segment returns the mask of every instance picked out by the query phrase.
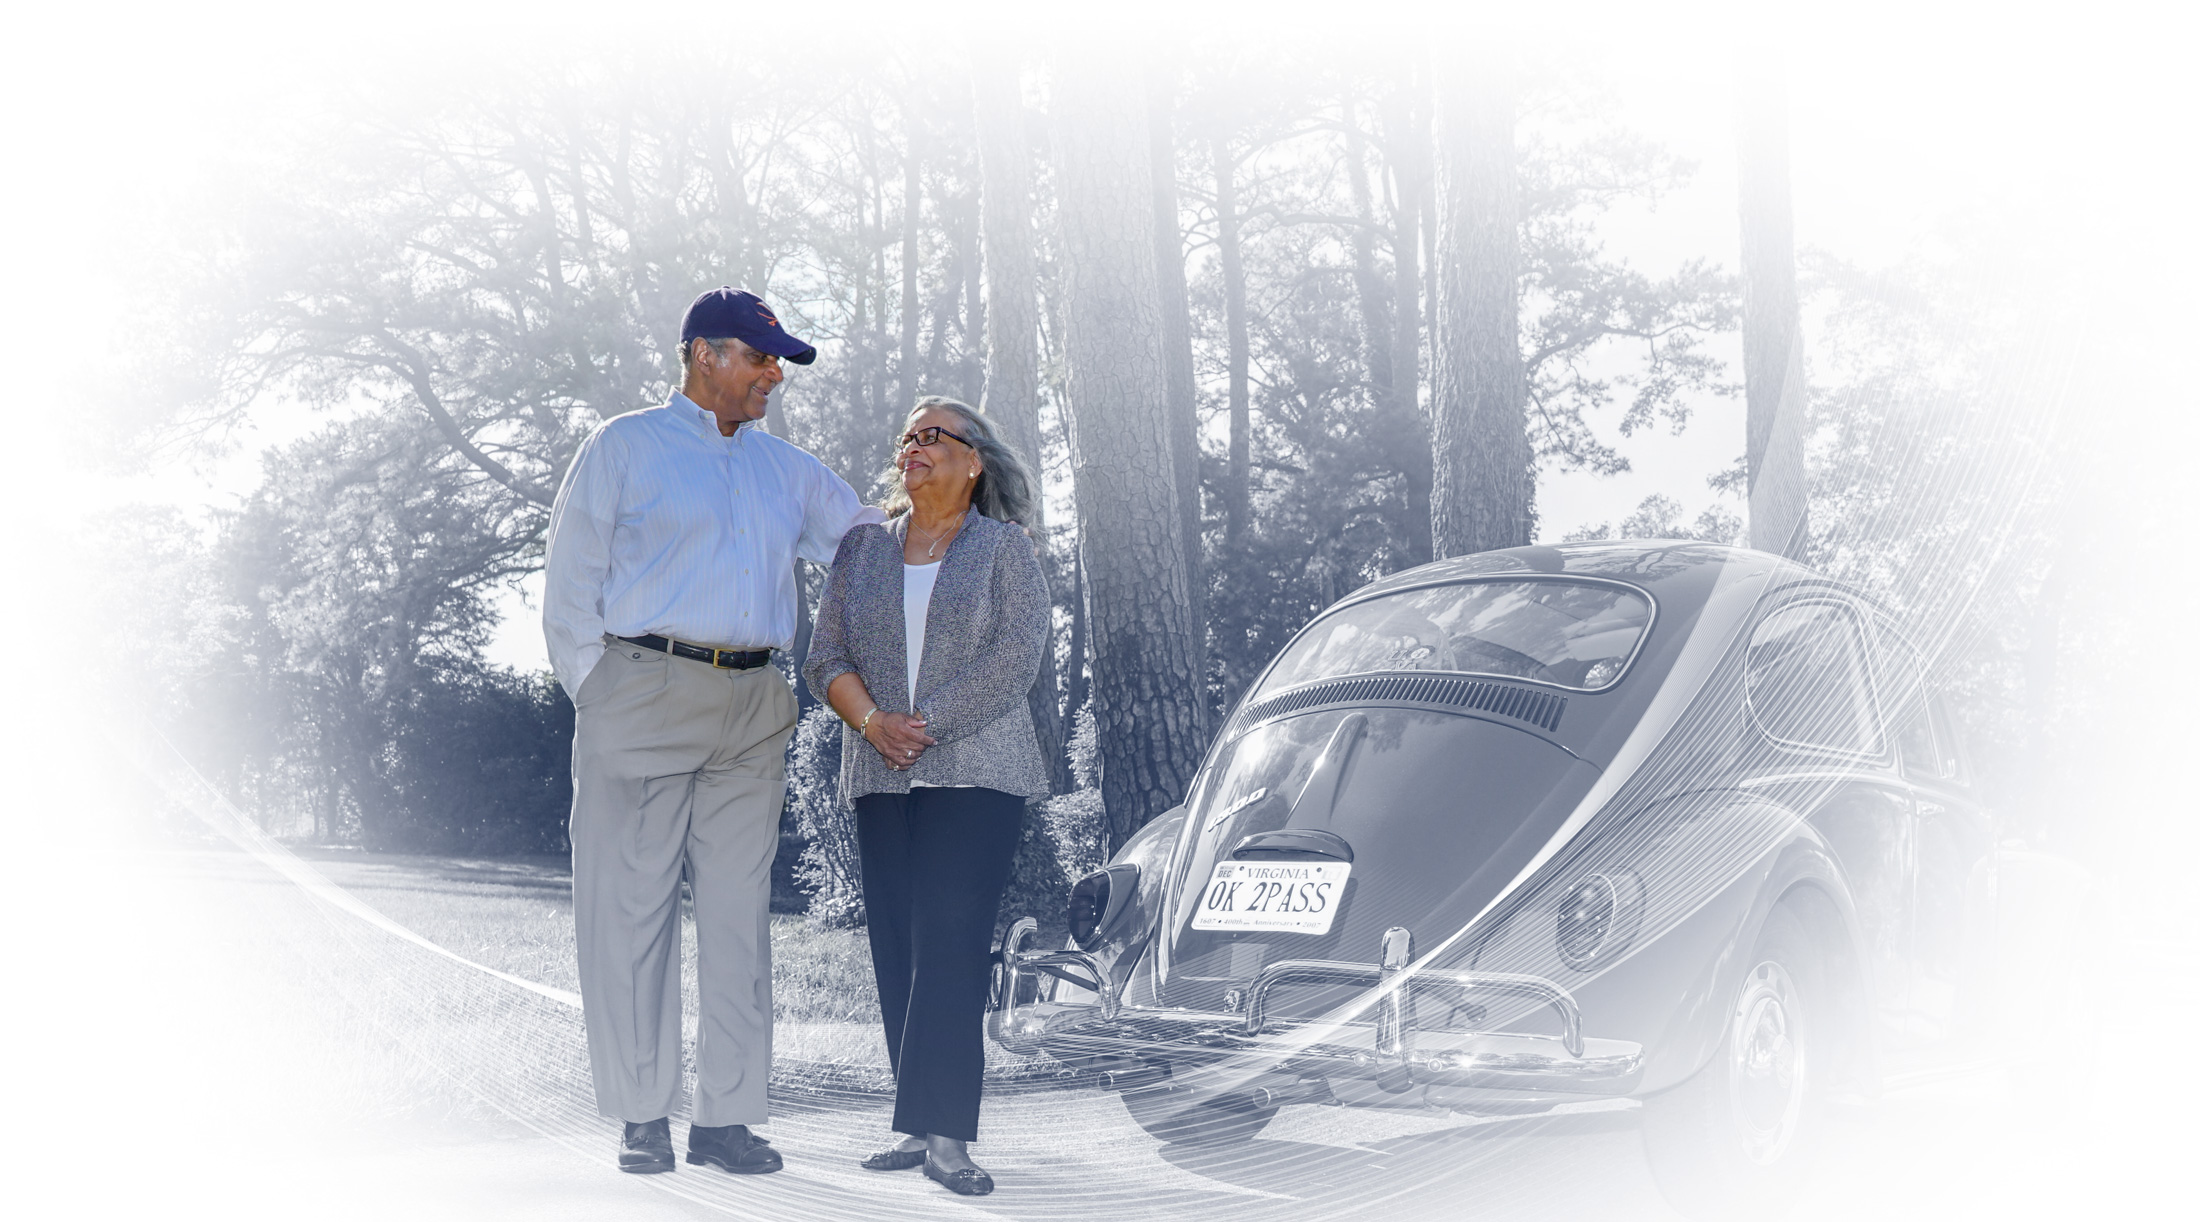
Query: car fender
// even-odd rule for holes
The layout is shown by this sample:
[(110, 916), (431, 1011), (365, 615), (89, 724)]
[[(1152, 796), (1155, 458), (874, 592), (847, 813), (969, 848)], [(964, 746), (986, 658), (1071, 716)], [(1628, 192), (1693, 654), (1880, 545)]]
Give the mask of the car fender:
[[(1818, 829), (1792, 808), (1746, 789), (1710, 788), (1678, 792), (1635, 811), (1617, 813), (1591, 838), (1528, 889), (1473, 948), (1472, 970), (1549, 978), (1575, 995), (1587, 1034), (1638, 1043), (1645, 1048), (1646, 1084), (1655, 1089), (1684, 1079), (1705, 1063), (1724, 1032), (1723, 998), (1730, 997), (1750, 964), (1742, 963), (1775, 903), (1798, 887), (1812, 888), (1827, 898), (1810, 901), (1813, 920), (1822, 924), (1846, 961), (1855, 923), (1843, 875)], [(1596, 876), (1631, 878), (1636, 907), (1620, 952), (1604, 962), (1567, 960), (1556, 938), (1558, 913), (1577, 881)]]
[(1807, 824), (1799, 824), (1794, 836), (1697, 914), (1710, 930), (1726, 935), (1686, 987), (1663, 1032), (1646, 1046), (1641, 1093), (1652, 1093), (1678, 1085), (1705, 1067), (1726, 1036), (1727, 1000), (1735, 996), (1752, 964), (1748, 958), (1773, 910), (1784, 903), (1794, 906), (1827, 952), (1836, 1005), (1831, 1018), (1844, 1037), (1838, 1043), (1854, 1054), (1836, 1069), (1835, 1078), (1852, 1087), (1865, 1087), (1876, 1073), (1870, 1040), (1873, 986), (1858, 940), (1858, 922), (1844, 877), (1830, 850)]
[[(1181, 803), (1146, 823), (1108, 860), (1107, 868), (1133, 866), (1138, 870), (1137, 884), (1131, 898), (1106, 926), (1107, 937), (1090, 951), (1108, 975), (1119, 996), (1129, 992), (1132, 974), (1145, 958), (1145, 950), (1159, 924), (1163, 896), (1170, 882), (1172, 862), (1187, 810)], [(1094, 994), (1064, 981), (1047, 985), (1049, 999), (1080, 1002), (1094, 1000)]]

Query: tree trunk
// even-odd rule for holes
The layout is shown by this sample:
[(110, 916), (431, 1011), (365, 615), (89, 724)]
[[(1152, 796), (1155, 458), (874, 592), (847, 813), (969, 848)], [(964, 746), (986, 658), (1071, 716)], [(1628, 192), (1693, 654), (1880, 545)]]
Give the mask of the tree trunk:
[[(1394, 288), (1385, 285), (1375, 262), (1377, 229), (1373, 195), (1367, 180), (1365, 142), (1349, 102), (1342, 113), (1346, 132), (1346, 166), (1357, 222), (1353, 239), (1355, 283), (1362, 324), (1363, 364), (1372, 389), (1379, 437), (1388, 466), (1398, 472), (1406, 494), (1406, 566), (1421, 563), (1428, 558), (1427, 534), (1430, 469), (1428, 429), (1418, 407), (1417, 372), (1409, 367), (1417, 361), (1418, 324), (1402, 336), (1393, 321), (1393, 303), (1401, 316), (1417, 314), (1416, 304), (1405, 300), (1404, 293), (1418, 291), (1410, 242), (1393, 240), (1399, 274)], [(1413, 232), (1401, 219), (1397, 234)], [(1393, 217), (1402, 216), (1394, 201)]]
[(1395, 328), (1391, 347), (1393, 420), (1403, 429), (1397, 461), (1406, 489), (1408, 564), (1422, 564), (1434, 558), (1431, 537), (1431, 483), (1433, 474), (1428, 423), (1420, 404), (1420, 225), (1427, 145), (1423, 91), (1415, 84), (1395, 95), (1385, 125), (1391, 150), (1394, 191)]
[(1341, 111), (1346, 143), (1346, 174), (1353, 202), (1355, 223), (1351, 237), (1355, 290), (1361, 322), (1361, 353), (1364, 370), (1378, 404), (1388, 404), (1393, 386), (1391, 309), (1375, 260), (1375, 219), (1372, 195), (1367, 177), (1365, 140), (1358, 128), (1356, 110), (1348, 100)]
[(867, 481), (858, 490), (870, 487), (869, 480), (888, 463), (887, 439), (898, 416), (890, 402), (888, 310), (889, 287), (884, 261), (887, 239), (885, 224), (885, 167), (868, 129), (859, 127), (858, 146), (864, 191), (858, 197), (858, 229), (871, 256), (857, 264), (851, 332), (849, 380), (858, 420), (865, 422), (858, 447), (860, 476)]
[[(1031, 195), (1032, 175), (1026, 146), (1019, 74), (1013, 61), (988, 58), (977, 65), (974, 83), (977, 137), (981, 182), (981, 227), (984, 273), (985, 346), (985, 394), (980, 406), (1001, 429), (1006, 441), (1037, 471), (1041, 462), (1038, 287)], [(1043, 504), (1038, 508), (1035, 526), (1043, 524)]]
[(1070, 628), (1066, 664), (1069, 679), (1066, 695), (1068, 703), (1064, 713), (1065, 723), (1083, 707), (1089, 693), (1088, 658), (1088, 620), (1084, 572), (1081, 559), (1073, 556), (1071, 564), (1073, 575)]
[(1140, 826), (1182, 799), (1198, 763), (1202, 715), (1190, 589), (1170, 446), (1154, 248), (1151, 162), (1144, 91), (1120, 88), (1112, 72), (1065, 56), (1055, 83), (1055, 145), (1073, 467), (1082, 554), (1087, 578), (1095, 713), (1111, 851)]
[(917, 354), (920, 317), (918, 294), (922, 202), (918, 128), (915, 115), (905, 106), (906, 144), (903, 171), (902, 231), (900, 244), (901, 282), (900, 306), (899, 401), (893, 408), (895, 413), (907, 413), (921, 392)]
[[(1026, 145), (1019, 72), (1013, 59), (986, 58), (976, 65), (974, 86), (981, 197), (981, 234), (984, 268), (985, 362), (983, 409), (1037, 479), (1044, 470), (1039, 412), (1038, 285), (1031, 215), (1031, 169)], [(1042, 655), (1040, 676), (1029, 698), (1042, 755), (1048, 762), (1054, 792), (1067, 792), (1071, 788), (1054, 650), (1050, 647)], [(1031, 528), (1044, 541), (1046, 518), (1043, 489), (1033, 505)], [(1082, 665), (1072, 649), (1071, 665)]]
[[(1437, 263), (1436, 242), (1438, 217), (1433, 160), (1422, 160), (1418, 200), (1421, 221), (1421, 266), (1423, 270), (1423, 305), (1431, 352), (1431, 380), (1433, 385), (1434, 338), (1442, 332), (1441, 300), (1435, 284)], [(1415, 124), (1422, 140), (1418, 148), (1425, 158), (1433, 155), (1433, 137), (1427, 121)], [(1427, 92), (1422, 97), (1431, 103), (1429, 110), (1433, 111), (1433, 99)]]
[(1745, 73), (1738, 94), (1738, 169), (1744, 310), (1743, 325), (1750, 547), (1801, 560), (1808, 544), (1807, 493), (1802, 445), (1807, 426), (1802, 341), (1796, 280), (1784, 85), (1774, 73)]
[(1224, 309), (1227, 340), (1229, 434), (1225, 496), (1225, 536), (1227, 545), (1235, 548), (1249, 526), (1249, 342), (1246, 295), (1234, 177), (1235, 164), (1226, 139), (1217, 136), (1209, 141), (1215, 178), (1219, 257), (1224, 285)]
[(959, 209), (956, 230), (957, 260), (962, 318), (962, 351), (957, 363), (957, 373), (965, 400), (982, 406), (986, 400), (984, 344), (987, 327), (982, 285), (982, 238), (979, 227), (981, 223), (978, 207), (965, 206)]
[(1533, 534), (1533, 484), (1526, 430), (1524, 377), (1518, 345), (1519, 234), (1514, 134), (1514, 88), (1510, 71), (1489, 56), (1475, 63), (1445, 66), (1438, 72), (1435, 113), (1437, 216), (1435, 282), (1439, 328), (1434, 335), (1432, 542), (1436, 556), (1445, 557), (1528, 544)]
[(1202, 504), (1195, 378), (1172, 128), (1173, 80), (1169, 71), (1156, 69), (1147, 77), (1156, 277), (1158, 285), (1170, 445), (1191, 600), (1195, 671), (1199, 676), (1200, 738), (1204, 739), (1206, 727), (1205, 657), (1206, 583), (1203, 560)]

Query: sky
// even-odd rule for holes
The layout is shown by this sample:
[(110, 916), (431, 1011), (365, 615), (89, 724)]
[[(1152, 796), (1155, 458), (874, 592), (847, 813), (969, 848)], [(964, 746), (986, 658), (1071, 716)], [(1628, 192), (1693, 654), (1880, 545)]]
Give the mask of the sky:
[[(500, 62), (606, 45), (652, 46), (687, 28), (771, 56), (832, 56), (853, 14), (880, 36), (947, 58), (984, 39), (1095, 46), (1120, 56), (1228, 45), (1334, 46), (1340, 55), (1384, 55), (1431, 29), (1437, 43), (1503, 31), (1532, 57), (1604, 83), (1631, 125), (1699, 167), (1689, 184), (1651, 208), (1621, 209), (1604, 226), (1611, 249), (1655, 273), (1693, 256), (1736, 263), (1733, 91), (1737, 65), (1776, 58), (1789, 84), (1797, 243), (1878, 268), (1984, 246), (2015, 276), (2115, 315), (2116, 349), (2145, 365), (2184, 335), (2181, 271), (2193, 268), (2191, 90), (2176, 52), (2187, 32), (2170, 6), (1880, 5), (1574, 5), (1544, 20), (1504, 6), (1357, 5), (1346, 21), (1332, 5), (1061, 6), (1050, 19), (1011, 5), (806, 5), (775, 38), (757, 25), (668, 6), (625, 8), (447, 3), (308, 12), (274, 5), (24, 14), (6, 55), (7, 143), (30, 169), (5, 205), (13, 293), (0, 306), (17, 395), (9, 423), (23, 440), (8, 496), (30, 503), (230, 505), (257, 481), (259, 449), (310, 433), (318, 418), (274, 404), (221, 456), (167, 454), (149, 467), (118, 468), (103, 456), (164, 426), (157, 410), (112, 421), (71, 415), (72, 387), (116, 328), (160, 325), (131, 314), (132, 259), (160, 212), (208, 174), (283, 172), (262, 155), (273, 133), (312, 122), (344, 83), (379, 72), (491, 72)], [(1685, 434), (1641, 433), (1628, 446), (1634, 470), (1618, 477), (1546, 474), (1538, 488), (1544, 538), (1624, 516), (1651, 492), (1674, 497), (1691, 517), (1713, 498), (1703, 481), (1741, 453), (1742, 405), (1729, 398), (1702, 403)], [(532, 612), (512, 600), (492, 660), (533, 668), (543, 657)], [(2142, 380), (2152, 401), (2127, 403), (2133, 428), (2186, 420), (2192, 392)], [(1738, 375), (1738, 338), (1723, 341)]]

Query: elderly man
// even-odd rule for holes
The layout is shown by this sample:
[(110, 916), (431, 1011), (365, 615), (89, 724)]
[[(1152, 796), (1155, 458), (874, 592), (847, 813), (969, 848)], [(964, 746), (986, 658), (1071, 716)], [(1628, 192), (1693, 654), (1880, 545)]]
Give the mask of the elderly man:
[(769, 877), (784, 796), (784, 751), (797, 719), (797, 702), (769, 659), (792, 642), (796, 626), (795, 557), (828, 564), (847, 529), (884, 518), (815, 457), (759, 428), (785, 360), (809, 365), (816, 349), (789, 335), (758, 297), (726, 287), (699, 295), (682, 321), (682, 388), (663, 405), (607, 420), (581, 446), (554, 505), (547, 548), (544, 624), (551, 664), (576, 706), (570, 832), (580, 980), (595, 1092), (601, 1114), (627, 1122), (617, 1162), (625, 1172), (674, 1171), (669, 1119), (682, 1085), (681, 882), (687, 880), (696, 925), (700, 1015), (688, 1161), (751, 1175), (779, 1170), (781, 1157), (747, 1127), (766, 1120), (772, 1025), (768, 919)]

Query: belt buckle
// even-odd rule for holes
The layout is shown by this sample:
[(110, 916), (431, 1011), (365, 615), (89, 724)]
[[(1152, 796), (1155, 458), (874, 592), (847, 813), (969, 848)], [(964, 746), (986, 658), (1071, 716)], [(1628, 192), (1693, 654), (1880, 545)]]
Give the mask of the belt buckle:
[(726, 660), (727, 655), (737, 652), (733, 650), (713, 647), (711, 653), (711, 661), (714, 667), (725, 669), (736, 669), (731, 662)]

